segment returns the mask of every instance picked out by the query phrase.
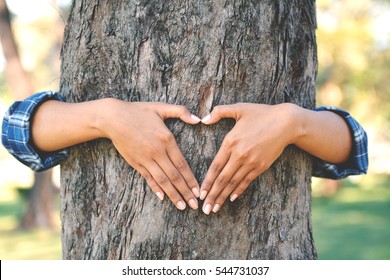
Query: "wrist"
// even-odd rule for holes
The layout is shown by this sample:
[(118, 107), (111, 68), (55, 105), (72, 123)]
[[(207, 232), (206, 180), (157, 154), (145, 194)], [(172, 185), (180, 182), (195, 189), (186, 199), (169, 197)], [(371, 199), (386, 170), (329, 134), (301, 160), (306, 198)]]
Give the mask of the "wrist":
[(113, 116), (118, 110), (117, 108), (120, 101), (114, 98), (106, 98), (93, 101), (93, 106), (90, 107), (91, 109), (90, 127), (95, 131), (99, 138), (110, 138), (110, 129), (112, 126), (112, 122)]
[(300, 142), (305, 136), (307, 134), (306, 127), (307, 110), (299, 106), (292, 103), (286, 103), (282, 104), (284, 106), (283, 110), (285, 113), (284, 115), (286, 119), (288, 130), (287, 134), (288, 140), (288, 144), (296, 144)]

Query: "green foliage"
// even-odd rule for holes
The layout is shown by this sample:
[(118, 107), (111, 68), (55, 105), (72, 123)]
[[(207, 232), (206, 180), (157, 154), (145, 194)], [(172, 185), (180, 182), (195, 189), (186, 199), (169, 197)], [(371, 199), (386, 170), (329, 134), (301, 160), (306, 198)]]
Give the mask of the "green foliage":
[[(318, 2), (318, 29), (317, 36), (318, 40), (319, 72), (317, 81), (318, 89), (318, 98), (321, 103), (331, 105), (340, 106), (355, 113), (366, 121), (372, 120), (379, 114), (383, 115), (385, 119), (390, 120), (390, 99), (389, 95), (390, 85), (389, 75), (390, 51), (389, 47), (390, 39), (390, 32), (387, 26), (389, 21), (383, 21), (390, 7), (386, 2), (369, 0), (355, 1), (350, 0), (342, 1), (323, 0)], [(364, 109), (361, 103), (365, 104)]]

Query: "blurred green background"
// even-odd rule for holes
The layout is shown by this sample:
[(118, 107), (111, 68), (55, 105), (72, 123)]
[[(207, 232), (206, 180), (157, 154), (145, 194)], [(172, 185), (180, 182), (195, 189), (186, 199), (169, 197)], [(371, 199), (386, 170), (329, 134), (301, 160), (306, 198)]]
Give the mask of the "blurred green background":
[[(370, 165), (368, 174), (339, 181), (325, 180), (313, 178), (313, 218), (314, 236), (319, 259), (390, 259), (390, 110), (390, 1), (380, 0), (317, 0), (317, 31), (319, 66), (317, 82), (317, 103), (336, 106), (346, 109), (363, 125), (369, 136)], [(61, 251), (58, 187), (59, 183), (59, 173), (57, 167), (52, 174), (52, 190), (53, 196), (48, 198), (54, 203), (47, 218), (38, 217), (32, 222), (26, 223), (26, 217), (34, 211), (48, 211), (47, 209), (31, 211), (31, 187), (34, 183), (34, 174), (10, 156), (1, 145), (0, 153), (0, 259), (61, 259)], [(22, 67), (30, 82), (30, 87), (35, 92), (43, 90), (58, 90), (60, 58), (59, 57), (62, 34), (70, 4), (69, 0), (50, 1), (46, 0), (10, 0), (6, 3), (11, 12), (11, 24)], [(6, 60), (0, 47), (0, 110), (1, 116), (18, 96), (12, 89), (7, 71), (10, 60)]]

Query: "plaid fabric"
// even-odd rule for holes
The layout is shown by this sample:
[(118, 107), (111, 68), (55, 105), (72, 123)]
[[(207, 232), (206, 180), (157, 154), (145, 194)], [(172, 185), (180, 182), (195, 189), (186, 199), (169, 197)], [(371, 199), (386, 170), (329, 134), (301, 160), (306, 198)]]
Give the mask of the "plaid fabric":
[(313, 176), (334, 179), (341, 179), (351, 175), (366, 174), (368, 169), (368, 149), (367, 147), (368, 143), (367, 134), (357, 121), (347, 112), (338, 108), (327, 106), (316, 108), (316, 111), (330, 111), (335, 113), (342, 117), (347, 123), (353, 136), (353, 143), (352, 152), (349, 160), (341, 164), (331, 164), (315, 157), (313, 157)]
[[(43, 171), (56, 165), (68, 157), (69, 150), (65, 149), (54, 152), (47, 153), (36, 150), (30, 140), (30, 119), (38, 105), (47, 100), (52, 99), (64, 101), (58, 93), (50, 91), (35, 94), (23, 101), (15, 102), (6, 113), (3, 120), (2, 129), (2, 142), (5, 147), (15, 158), (35, 171)], [(333, 107), (320, 107), (315, 110), (320, 111), (328, 110), (336, 113), (345, 119), (349, 126), (353, 134), (354, 143), (353, 144), (353, 151), (349, 160), (345, 163), (336, 165), (325, 162), (313, 156), (313, 176), (335, 179), (340, 179), (352, 175), (362, 174), (367, 172), (368, 164), (367, 141), (367, 135), (361, 126), (351, 117), (349, 113), (340, 109)]]
[(58, 164), (63, 160), (68, 157), (68, 149), (48, 153), (36, 150), (31, 140), (30, 125), (31, 117), (38, 105), (47, 100), (52, 99), (64, 101), (58, 93), (48, 91), (35, 94), (22, 101), (15, 102), (8, 110), (5, 114), (2, 125), (2, 143), (7, 150), (17, 159), (24, 164), (28, 166), (35, 171), (43, 171), (52, 167)]

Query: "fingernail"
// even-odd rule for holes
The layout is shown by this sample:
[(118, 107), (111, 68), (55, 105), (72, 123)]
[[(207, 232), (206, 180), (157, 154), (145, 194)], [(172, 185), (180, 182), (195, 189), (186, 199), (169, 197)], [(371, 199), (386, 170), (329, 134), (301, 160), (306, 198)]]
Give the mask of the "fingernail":
[(205, 207), (203, 208), (203, 212), (207, 215), (209, 215), (211, 211), (211, 207), (213, 207), (209, 204), (205, 205)]
[(184, 201), (179, 201), (177, 204), (177, 208), (180, 210), (184, 210), (186, 207), (186, 205)]
[(192, 190), (193, 194), (197, 197), (199, 197), (200, 193), (199, 195), (199, 189), (197, 188), (193, 188)]
[(212, 210), (215, 214), (217, 211), (219, 211), (220, 207), (220, 205), (219, 204), (215, 204), (215, 205)]
[(210, 114), (201, 119), (201, 122), (204, 123), (208, 122), (211, 118), (211, 115)]
[(238, 196), (237, 194), (233, 194), (230, 199), (231, 203), (232, 201), (233, 203), (234, 199), (235, 201)]
[(193, 114), (191, 114), (191, 118), (196, 121), (199, 122), (201, 121), (201, 119)]
[(207, 195), (208, 192), (204, 190), (204, 192), (203, 190), (200, 196), (200, 199), (203, 200), (204, 200)]
[(190, 199), (188, 203), (189, 203), (190, 207), (194, 209), (198, 209), (198, 203), (196, 199)]
[(163, 201), (164, 197), (164, 195), (160, 192), (156, 192), (156, 194), (161, 201)]

